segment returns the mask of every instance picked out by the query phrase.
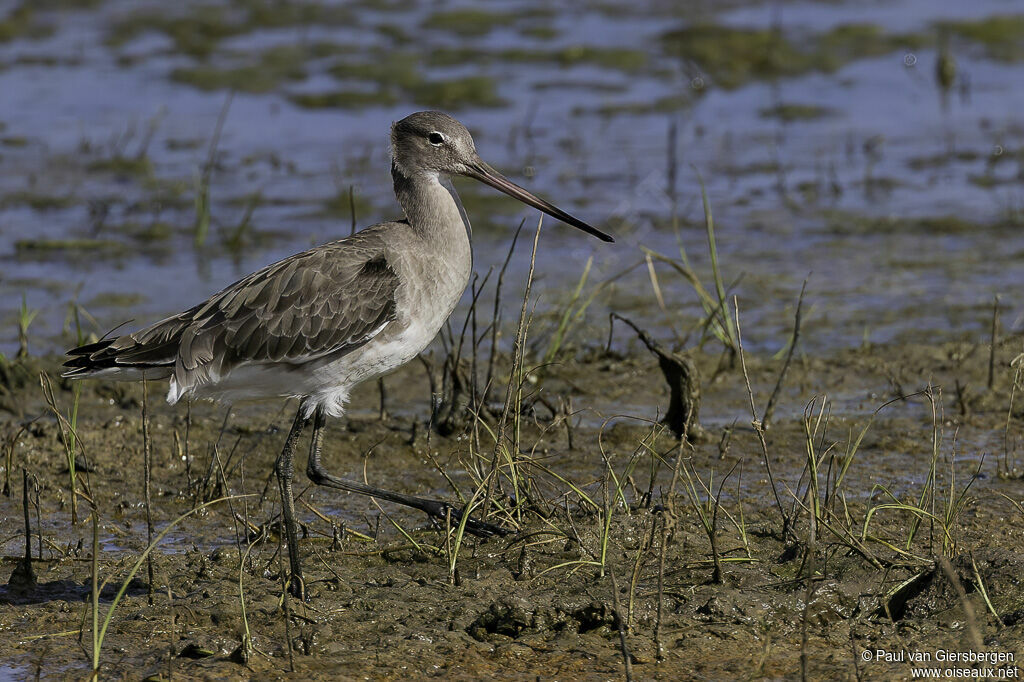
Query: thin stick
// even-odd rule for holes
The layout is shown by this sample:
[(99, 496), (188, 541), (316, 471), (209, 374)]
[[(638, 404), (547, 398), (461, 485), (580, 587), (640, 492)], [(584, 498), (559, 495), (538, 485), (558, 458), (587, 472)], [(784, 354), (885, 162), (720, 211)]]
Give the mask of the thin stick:
[(521, 355), (527, 318), (527, 312), (534, 274), (537, 250), (544, 216), (540, 216), (533, 241), (530, 263), (517, 331), (513, 347), (513, 365), (506, 390), (504, 405), (496, 433), (495, 446), (492, 457), (487, 490), (482, 508), (485, 517), (488, 513), (497, 476), (497, 468), (499, 457), (499, 451), (505, 438), (505, 431), (509, 413), (512, 409), (513, 396), (516, 389), (516, 380), (522, 368)]
[(225, 122), (234, 97), (234, 90), (230, 90), (220, 111), (216, 122), (213, 136), (208, 149), (208, 155), (204, 166), (203, 173), (207, 182), (215, 164), (218, 147), (223, 128)]
[(23, 468), (23, 505), (25, 536), (25, 554), (21, 576), (23, 586), (30, 587), (36, 583), (32, 564), (31, 549), (31, 531), (29, 507), (29, 492), (28, 494), (30, 476), (27, 469)]
[(976, 584), (989, 610), (995, 618), (999, 628), (1004, 625), (1002, 618), (996, 610), (990, 599), (982, 579), (973, 555), (972, 553), (970, 557)]
[(173, 665), (176, 653), (175, 620), (174, 605), (172, 592), (169, 579), (165, 585), (168, 600), (169, 620), (169, 626), (168, 630), (169, 638), (169, 642), (167, 664), (167, 678), (169, 682), (173, 679)]
[(657, 587), (657, 607), (654, 631), (654, 641), (657, 661), (665, 660), (665, 650), (661, 635), (664, 593), (664, 582), (666, 547), (669, 536), (668, 525), (668, 515), (663, 511), (660, 515), (662, 524), (661, 533), (661, 542), (659, 550), (658, 578)]
[(748, 394), (752, 419), (752, 425), (758, 436), (763, 456), (763, 460), (773, 493), (782, 521), (782, 535), (785, 540), (790, 533), (789, 519), (785, 513), (777, 488), (771, 468), (764, 428), (757, 418), (753, 394), (745, 362), (745, 354), (743, 350), (738, 303), (738, 297), (734, 296), (733, 300), (735, 320), (736, 338), (742, 371)]
[(801, 627), (801, 641), (800, 656), (801, 680), (806, 681), (808, 677), (809, 661), (807, 649), (810, 612), (811, 603), (814, 596), (814, 577), (816, 569), (816, 554), (818, 513), (815, 508), (817, 501), (817, 492), (813, 483), (808, 485), (808, 494), (813, 494), (815, 499), (809, 515), (809, 536), (807, 544), (807, 573)]
[(522, 228), (525, 223), (525, 219), (519, 223), (508, 252), (497, 279), (491, 333), (491, 345), (487, 372), (484, 386), (484, 394), (481, 401), (484, 405), (487, 401), (492, 382), (497, 346), (497, 336), (499, 331), (501, 316), (500, 308), (501, 294), (504, 276), (513, 254)]
[[(148, 384), (145, 372), (143, 372), (142, 392), (142, 416), (144, 483), (144, 490), (147, 530), (147, 547), (153, 544), (152, 506), (151, 501), (151, 470), (152, 466), (151, 447), (149, 424), (148, 397)], [(152, 552), (147, 558), (148, 600), (150, 606), (154, 605), (154, 574)]]
[(802, 305), (807, 282), (806, 278), (802, 285), (796, 308), (793, 333), (787, 355), (772, 393), (767, 403), (761, 420), (762, 428), (767, 429), (772, 418), (775, 406), (798, 343), (801, 329), (802, 313)]
[(948, 558), (944, 555), (939, 555), (938, 559), (941, 569), (953, 587), (964, 610), (968, 633), (975, 651), (984, 651), (984, 644), (977, 623), (973, 607), (968, 599), (964, 588)]
[(39, 561), (43, 561), (43, 554), (42, 550), (43, 542), (41, 517), (40, 496), (41, 490), (37, 478), (32, 475), (34, 499), (33, 504), (36, 514), (37, 557)]
[(93, 655), (93, 672), (92, 679), (97, 679), (98, 675), (100, 643), (99, 624), (99, 613), (98, 609), (99, 603), (98, 560), (99, 552), (98, 529), (98, 511), (94, 508), (91, 513), (92, 519), (92, 530), (93, 534), (91, 566), (91, 588), (93, 625), (92, 629), (93, 645), (92, 649)]
[(351, 226), (350, 235), (354, 235), (356, 231), (357, 222), (355, 205), (354, 202), (354, 186), (350, 184), (349, 191), (349, 197), (351, 220)]
[(999, 315), (1000, 297), (998, 294), (994, 296), (990, 335), (990, 348), (987, 383), (987, 388), (991, 390), (994, 384), (995, 359), (999, 330)]
[(625, 672), (625, 677), (628, 682), (632, 682), (633, 678), (632, 672), (631, 657), (629, 652), (625, 625), (622, 616), (617, 583), (610, 563), (607, 568), (611, 579), (613, 591), (614, 617), (616, 627), (619, 635), (621, 652), (623, 657)]

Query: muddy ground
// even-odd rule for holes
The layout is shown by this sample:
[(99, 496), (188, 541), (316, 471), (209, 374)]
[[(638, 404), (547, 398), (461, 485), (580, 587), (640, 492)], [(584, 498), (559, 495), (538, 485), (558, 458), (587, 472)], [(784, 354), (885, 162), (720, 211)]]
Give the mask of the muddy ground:
[[(964, 342), (932, 346), (870, 346), (816, 358), (796, 354), (765, 437), (778, 501), (764, 466), (740, 364), (714, 375), (720, 356), (695, 353), (703, 378), (703, 434), (684, 449), (655, 421), (668, 407), (668, 388), (651, 356), (633, 344), (579, 351), (524, 383), (516, 475), (522, 492), (514, 498), (508, 462), (502, 462), (492, 521), (520, 531), (502, 539), (465, 538), (450, 572), (455, 534), (395, 505), (309, 488), (303, 474), (296, 475), (308, 602), (283, 597), (273, 464), (295, 405), (241, 406), (224, 422), (224, 409), (205, 404), (166, 406), (155, 384), (151, 391), (152, 511), (155, 533), (204, 502), (230, 494), (236, 498), (204, 507), (173, 527), (154, 552), (152, 594), (144, 563), (115, 610), (101, 649), (101, 675), (108, 679), (446, 678), (619, 679), (628, 673), (635, 679), (809, 679), (909, 679), (912, 653), (962, 652), (1013, 655), (1013, 663), (955, 663), (962, 671), (1015, 670), (1024, 655), (1024, 494), (1019, 443), (1024, 427), (1020, 391), (1010, 399), (1020, 339), (1008, 339), (996, 348), (992, 389), (988, 389), (989, 346)], [(56, 360), (29, 360), (6, 367), (1, 430), (11, 495), (0, 498), (6, 587), (0, 588), (0, 647), (5, 651), (3, 673), (16, 677), (87, 677), (93, 649), (91, 504), (98, 512), (99, 622), (146, 544), (140, 386), (84, 383), (77, 418), (82, 491), (73, 525), (67, 460), (57, 419), (43, 401), (36, 371), (54, 372)], [(423, 367), (415, 364), (386, 379), (388, 417), (378, 417), (379, 390), (371, 383), (354, 396), (352, 418), (330, 423), (324, 463), (335, 472), (425, 496), (470, 499), (489, 468), (499, 416), (470, 421), (444, 437), (428, 426), (430, 388)], [(747, 367), (760, 416), (784, 359), (747, 356)], [(28, 471), (34, 585), (23, 584), (22, 469)], [(54, 380), (56, 406), (66, 415), (75, 398), (70, 385)], [(817, 486), (808, 493), (808, 441), (817, 455)], [(879, 405), (930, 386), (933, 390), (891, 403), (869, 420)], [(921, 507), (920, 520), (896, 502)], [(699, 509), (713, 528), (714, 552)], [(876, 659), (878, 649), (905, 662)], [(499, 413), (503, 388), (490, 399)], [(563, 417), (571, 399), (571, 429)]]

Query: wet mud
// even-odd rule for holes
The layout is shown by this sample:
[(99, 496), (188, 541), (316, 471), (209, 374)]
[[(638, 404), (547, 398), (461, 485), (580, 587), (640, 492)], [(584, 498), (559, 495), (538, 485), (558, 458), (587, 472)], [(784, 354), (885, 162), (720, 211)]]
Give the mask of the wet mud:
[[(765, 441), (772, 472), (767, 475), (741, 366), (721, 370), (717, 354), (691, 354), (704, 377), (701, 438), (682, 447), (657, 419), (667, 411), (671, 394), (654, 357), (635, 344), (584, 350), (528, 378), (520, 412), (516, 469), (500, 460), (492, 520), (519, 532), (482, 541), (392, 505), (309, 487), (301, 473), (296, 484), (308, 602), (284, 597), (274, 462), (294, 405), (239, 406), (228, 416), (212, 404), (167, 407), (151, 385), (152, 515), (157, 534), (186, 512), (154, 550), (152, 594), (143, 564), (114, 610), (100, 653), (105, 678), (479, 678), (621, 679), (627, 657), (633, 679), (795, 679), (804, 665), (809, 679), (900, 679), (909, 676), (910, 663), (863, 659), (863, 651), (992, 651), (1024, 656), (1024, 569), (1020, 395), (1012, 396), (1017, 339), (996, 348), (994, 386), (987, 389), (988, 348), (962, 345), (867, 347), (793, 362)], [(99, 623), (147, 542), (139, 386), (85, 383), (78, 407), (78, 525), (72, 524), (66, 454), (59, 425), (34, 380), (8, 380), (0, 432), (11, 473), (10, 496), (2, 497), (5, 574), (18, 573), (25, 551), (21, 469), (29, 473), (29, 522), (35, 583), (0, 587), (0, 638), (10, 670), (51, 678), (88, 675), (92, 649), (92, 503), (98, 512)], [(496, 417), (485, 416), (444, 437), (429, 428), (430, 387), (422, 368), (409, 367), (385, 379), (387, 418), (379, 418), (377, 387), (364, 385), (353, 399), (353, 416), (329, 424), (324, 463), (334, 472), (453, 503), (472, 498), (493, 457)], [(763, 410), (782, 363), (770, 357), (746, 356), (745, 363), (758, 410)], [(9, 370), (8, 376), (54, 370), (53, 360), (27, 361)], [(74, 398), (70, 384), (54, 384), (55, 404), (66, 416)], [(818, 477), (808, 474), (808, 447), (814, 451)], [(571, 401), (572, 419), (555, 407)]]

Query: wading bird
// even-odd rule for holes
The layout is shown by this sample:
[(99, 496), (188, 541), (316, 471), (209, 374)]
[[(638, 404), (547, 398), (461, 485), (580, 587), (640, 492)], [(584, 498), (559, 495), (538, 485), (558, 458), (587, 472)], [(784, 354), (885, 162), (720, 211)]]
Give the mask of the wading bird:
[[(305, 594), (297, 545), (292, 488), (293, 450), (305, 425), (314, 422), (306, 475), (315, 484), (375, 497), (418, 509), (435, 518), (459, 518), (460, 512), (446, 503), (383, 490), (331, 475), (321, 466), (320, 453), (326, 416), (341, 417), (353, 386), (407, 363), (428, 346), (454, 309), (469, 283), (472, 265), (470, 223), (448, 176), (459, 175), (473, 178), (609, 243), (614, 239), (516, 185), (480, 159), (469, 131), (457, 120), (439, 111), (416, 112), (391, 126), (393, 189), (405, 215), (405, 219), (373, 225), (351, 236), (293, 255), (239, 280), (197, 306), (136, 332), (68, 350), (65, 377), (97, 377), (130, 380), (169, 378), (168, 402), (174, 403), (185, 396), (230, 401), (292, 396), (302, 401), (275, 466), (281, 497), (293, 593)], [(467, 531), (483, 536), (505, 533), (499, 526), (468, 519)]]

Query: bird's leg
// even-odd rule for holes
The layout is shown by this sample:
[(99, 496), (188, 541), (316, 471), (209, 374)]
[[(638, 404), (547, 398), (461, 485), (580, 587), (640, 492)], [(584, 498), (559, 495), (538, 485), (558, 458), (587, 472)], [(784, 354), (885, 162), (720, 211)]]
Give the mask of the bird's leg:
[[(435, 519), (444, 521), (448, 516), (457, 523), (464, 511), (456, 509), (446, 502), (421, 498), (381, 489), (331, 475), (321, 465), (320, 458), (326, 414), (319, 406), (315, 411), (312, 437), (306, 475), (314, 484), (385, 500), (422, 511)], [(480, 537), (503, 536), (512, 532), (502, 527), (468, 518), (465, 527), (467, 532)]]
[(292, 484), (294, 469), (293, 455), (295, 444), (309, 420), (304, 414), (304, 403), (299, 408), (282, 450), (275, 464), (275, 470), (278, 480), (281, 499), (284, 530), (288, 549), (291, 575), (290, 584), (290, 592), (300, 599), (304, 597), (304, 586), (300, 561), (298, 553)]

